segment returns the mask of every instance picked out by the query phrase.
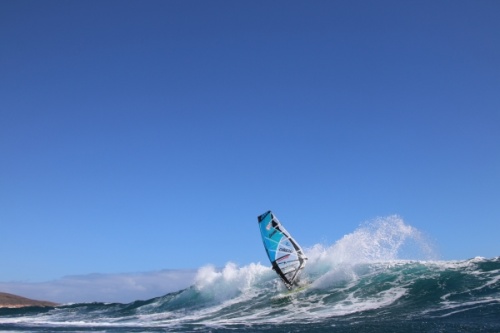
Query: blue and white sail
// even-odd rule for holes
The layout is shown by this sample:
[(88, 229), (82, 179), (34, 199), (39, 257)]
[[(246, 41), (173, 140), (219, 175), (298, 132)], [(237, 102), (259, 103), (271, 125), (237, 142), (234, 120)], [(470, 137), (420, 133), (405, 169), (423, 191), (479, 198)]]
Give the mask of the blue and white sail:
[(305, 267), (305, 263), (307, 259), (302, 249), (294, 239), (290, 235), (272, 212), (268, 211), (258, 217), (259, 227), (266, 252), (271, 262), (273, 268), (283, 281), (286, 287), (290, 289), (297, 284), (301, 270)]

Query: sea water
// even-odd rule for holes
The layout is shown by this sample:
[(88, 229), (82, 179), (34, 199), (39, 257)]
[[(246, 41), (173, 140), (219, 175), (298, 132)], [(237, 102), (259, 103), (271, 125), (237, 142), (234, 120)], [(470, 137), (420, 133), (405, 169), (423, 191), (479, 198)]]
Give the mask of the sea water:
[[(479, 257), (460, 261), (440, 261), (435, 259), (431, 248), (419, 232), (396, 216), (371, 221), (330, 246), (317, 245), (305, 251), (309, 259), (302, 276), (303, 288), (290, 294), (268, 266), (257, 263), (241, 266), (230, 263), (220, 269), (210, 266), (199, 268), (194, 286), (150, 300), (122, 304), (90, 303), (66, 305), (54, 308), (0, 309), (0, 331), (27, 332), (228, 332), (236, 331), (255, 332), (484, 332), (500, 332), (500, 257), (487, 259)], [(413, 255), (413, 259), (402, 258)]]

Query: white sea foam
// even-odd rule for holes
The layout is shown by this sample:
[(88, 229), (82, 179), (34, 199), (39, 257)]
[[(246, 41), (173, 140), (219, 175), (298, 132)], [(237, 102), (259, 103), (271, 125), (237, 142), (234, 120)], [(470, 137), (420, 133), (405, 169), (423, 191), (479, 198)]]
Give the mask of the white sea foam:
[(199, 269), (195, 279), (195, 288), (204, 294), (214, 298), (216, 300), (221, 301), (233, 298), (243, 292), (247, 291), (257, 283), (262, 281), (267, 275), (267, 279), (274, 275), (270, 268), (257, 263), (252, 263), (248, 265), (240, 267), (230, 261), (222, 270), (218, 270), (212, 265), (205, 266)]

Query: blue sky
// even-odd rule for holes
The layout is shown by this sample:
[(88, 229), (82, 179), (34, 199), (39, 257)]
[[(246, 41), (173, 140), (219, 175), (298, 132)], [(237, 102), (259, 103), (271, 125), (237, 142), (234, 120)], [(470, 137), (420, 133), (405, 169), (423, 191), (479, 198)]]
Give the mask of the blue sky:
[(355, 230), (361, 222), (396, 213), (430, 238), (444, 260), (499, 256), (500, 212), (500, 3), (496, 1), (209, 1), (0, 1), (0, 281), (40, 282), (72, 275), (159, 271), (166, 269), (194, 269), (207, 264), (222, 266), (229, 261), (242, 265), (266, 261), (255, 217), (271, 208), (303, 247), (332, 243)]

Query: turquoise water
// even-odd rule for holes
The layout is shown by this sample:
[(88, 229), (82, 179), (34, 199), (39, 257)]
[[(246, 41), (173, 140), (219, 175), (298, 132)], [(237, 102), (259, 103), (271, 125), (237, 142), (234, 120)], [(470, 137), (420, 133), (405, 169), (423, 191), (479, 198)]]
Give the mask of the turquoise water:
[[(216, 274), (214, 279), (178, 292), (145, 301), (138, 301), (128, 304), (75, 304), (54, 308), (0, 309), (0, 330), (8, 331), (37, 332), (57, 331), (70, 332), (188, 332), (203, 331), (222, 332), (235, 330), (252, 332), (259, 331), (282, 332), (323, 331), (348, 332), (500, 332), (500, 258), (488, 259), (476, 258), (465, 261), (439, 262), (397, 261), (361, 264), (326, 269), (324, 273), (305, 274), (309, 284), (304, 290), (294, 293), (288, 293), (268, 269), (255, 264), (241, 268), (229, 265), (222, 271), (206, 272)], [(253, 274), (253, 279), (244, 287), (239, 277), (244, 274)]]

